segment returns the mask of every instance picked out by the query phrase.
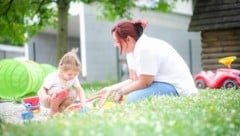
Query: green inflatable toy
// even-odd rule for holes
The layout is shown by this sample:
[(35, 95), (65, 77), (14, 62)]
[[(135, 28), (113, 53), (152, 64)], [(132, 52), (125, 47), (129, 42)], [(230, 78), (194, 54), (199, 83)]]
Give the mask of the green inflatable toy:
[(49, 64), (40, 64), (43, 70), (44, 77), (50, 73), (56, 70), (56, 67), (53, 66)]
[(5, 99), (15, 99), (20, 98), (28, 94), (33, 93), (37, 93), (45, 77), (48, 73), (48, 72), (52, 70), (52, 72), (54, 68), (52, 65), (51, 69), (49, 65), (47, 68), (44, 64), (44, 66), (33, 61), (18, 60), (10, 59), (5, 59), (0, 61), (0, 98)]

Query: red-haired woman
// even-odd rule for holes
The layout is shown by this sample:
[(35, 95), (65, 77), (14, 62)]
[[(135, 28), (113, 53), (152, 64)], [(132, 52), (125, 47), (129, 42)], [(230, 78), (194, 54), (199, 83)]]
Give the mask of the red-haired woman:
[(143, 33), (144, 28), (147, 26), (147, 22), (142, 20), (134, 21), (125, 20), (121, 21), (114, 26), (112, 30), (112, 34), (114, 41), (114, 45), (119, 48), (121, 53), (127, 55), (127, 60), (129, 71), (129, 79), (113, 85), (104, 88), (99, 91), (96, 95), (100, 95), (102, 99), (99, 104), (100, 108), (112, 92), (116, 92), (114, 96), (114, 102), (120, 102), (125, 94), (126, 96), (126, 103), (131, 103), (144, 98), (154, 95), (168, 95), (175, 96), (190, 95), (194, 95), (198, 93), (197, 89), (189, 69), (187, 65), (183, 59), (173, 47), (168, 43), (159, 39), (154, 38), (150, 37)]

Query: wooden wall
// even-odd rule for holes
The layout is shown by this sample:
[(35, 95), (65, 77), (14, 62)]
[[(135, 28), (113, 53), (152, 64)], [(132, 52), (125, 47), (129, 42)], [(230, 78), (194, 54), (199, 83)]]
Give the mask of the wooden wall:
[(218, 63), (218, 59), (221, 58), (229, 56), (237, 56), (237, 60), (235, 60), (232, 64), (232, 68), (240, 69), (240, 28), (236, 28), (238, 29), (215, 30), (202, 31), (201, 33), (202, 43), (202, 51), (201, 56), (202, 66), (203, 70), (215, 70), (218, 68), (226, 68), (226, 66), (222, 64)]
[(189, 26), (189, 31), (198, 31), (213, 30), (217, 30), (233, 28), (239, 28), (240, 26), (239, 19), (240, 21), (240, 0), (196, 0), (196, 3), (194, 7), (194, 11)]

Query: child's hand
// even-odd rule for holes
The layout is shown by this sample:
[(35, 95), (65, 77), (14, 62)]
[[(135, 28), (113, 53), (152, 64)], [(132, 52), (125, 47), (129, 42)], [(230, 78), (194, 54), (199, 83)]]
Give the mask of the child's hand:
[(86, 113), (87, 111), (87, 107), (83, 107), (80, 109), (80, 113)]

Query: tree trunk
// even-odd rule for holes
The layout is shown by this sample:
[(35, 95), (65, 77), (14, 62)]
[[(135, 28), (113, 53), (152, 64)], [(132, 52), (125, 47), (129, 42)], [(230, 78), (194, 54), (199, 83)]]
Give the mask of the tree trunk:
[(70, 5), (69, 1), (63, 0), (59, 0), (57, 1), (58, 11), (58, 17), (57, 40), (57, 60), (59, 61), (64, 54), (68, 51), (68, 15), (69, 5)]

